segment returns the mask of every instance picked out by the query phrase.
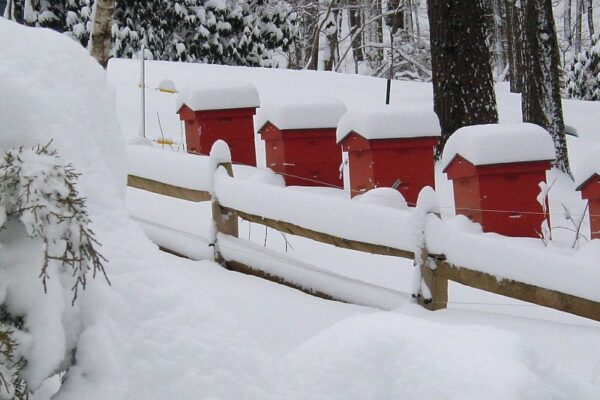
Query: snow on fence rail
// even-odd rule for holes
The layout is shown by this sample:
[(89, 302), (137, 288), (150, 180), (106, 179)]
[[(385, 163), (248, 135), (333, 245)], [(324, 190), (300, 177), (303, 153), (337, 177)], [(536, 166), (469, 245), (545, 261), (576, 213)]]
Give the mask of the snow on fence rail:
[[(413, 294), (423, 306), (431, 310), (446, 308), (448, 300), (448, 281), (454, 281), (464, 285), (600, 321), (600, 295), (596, 290), (600, 281), (600, 271), (582, 261), (526, 247), (516, 239), (497, 236), (471, 234), (449, 226), (432, 213), (417, 209), (410, 211), (391, 209), (290, 190), (275, 186), (233, 177), (236, 170), (227, 159), (214, 162), (205, 157), (178, 154), (168, 158), (177, 164), (175, 158), (192, 157), (201, 159), (202, 168), (194, 170), (194, 175), (208, 174), (184, 189), (203, 193), (202, 202), (209, 199), (213, 202), (214, 235), (210, 240), (215, 252), (215, 260), (233, 269), (256, 274), (262, 268), (246, 263), (257, 262), (255, 258), (241, 257), (228, 249), (220, 249), (220, 242), (229, 243), (238, 236), (237, 217), (288, 233), (349, 249), (378, 254), (414, 259), (419, 278)], [(137, 183), (137, 188), (190, 201), (186, 192), (178, 192), (171, 176), (146, 174), (146, 177), (130, 176), (130, 181)], [(302, 286), (299, 282), (276, 278), (276, 280), (294, 287)], [(173, 171), (180, 171), (182, 167), (173, 165)], [(272, 269), (266, 274), (273, 278), (274, 273)], [(331, 294), (323, 297), (340, 298)], [(251, 173), (241, 170), (248, 177)], [(264, 270), (257, 275), (265, 276)]]

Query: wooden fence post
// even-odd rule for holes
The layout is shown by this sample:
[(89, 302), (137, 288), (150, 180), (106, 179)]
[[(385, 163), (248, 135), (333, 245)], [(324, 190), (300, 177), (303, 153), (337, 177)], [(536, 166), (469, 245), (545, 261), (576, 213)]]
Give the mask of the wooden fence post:
[(440, 274), (436, 273), (437, 268), (439, 261), (430, 257), (426, 240), (426, 233), (427, 221), (430, 215), (437, 215), (437, 197), (432, 188), (426, 187), (419, 194), (415, 211), (420, 219), (420, 242), (417, 250), (415, 254), (414, 264), (418, 271), (414, 271), (416, 275), (413, 290), (413, 297), (417, 298), (418, 303), (427, 309), (433, 311), (447, 308), (448, 294), (448, 279)]
[(218, 140), (213, 146), (210, 153), (212, 172), (211, 205), (212, 207), (213, 231), (210, 236), (209, 245), (213, 247), (214, 251), (214, 261), (226, 267), (227, 264), (219, 249), (218, 242), (218, 235), (219, 233), (238, 237), (238, 219), (236, 214), (225, 210), (220, 204), (214, 188), (216, 176), (220, 168), (224, 168), (229, 176), (233, 178), (233, 168), (229, 148), (224, 141)]
[(448, 279), (436, 273), (438, 261), (430, 258), (427, 248), (425, 247), (421, 249), (421, 258), (419, 266), (421, 274), (422, 284), (426, 286), (429, 293), (420, 293), (419, 300), (419, 304), (431, 311), (447, 308), (448, 296)]

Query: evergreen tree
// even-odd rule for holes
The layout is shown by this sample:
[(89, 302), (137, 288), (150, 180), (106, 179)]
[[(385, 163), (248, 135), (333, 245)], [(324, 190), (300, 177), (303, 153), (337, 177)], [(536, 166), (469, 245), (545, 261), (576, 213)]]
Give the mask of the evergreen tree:
[[(131, 58), (139, 53), (142, 43), (147, 47), (147, 57), (158, 60), (200, 62), (236, 65), (273, 66), (272, 56), (275, 49), (287, 50), (297, 35), (297, 15), (285, 0), (118, 0), (113, 21), (113, 41), (111, 56)], [(91, 29), (91, 17), (94, 0), (14, 0), (14, 19), (18, 22), (40, 27), (45, 27), (67, 34), (87, 47)]]
[(114, 42), (113, 55), (119, 57), (133, 57), (139, 50), (143, 43), (148, 50), (149, 56), (153, 59), (239, 65), (272, 66), (272, 51), (278, 48), (287, 50), (297, 31), (295, 14), (286, 2), (278, 0), (250, 0), (246, 1), (234, 0), (219, 1), (213, 0), (186, 0), (175, 2), (168, 0), (126, 0), (118, 2), (115, 18)]
[(566, 66), (566, 81), (567, 97), (595, 101), (600, 101), (600, 37), (596, 34), (592, 36), (592, 42), (589, 48), (585, 49), (577, 55), (576, 60), (572, 63)]
[(89, 37), (91, 10), (90, 0), (13, 0), (14, 8), (14, 12), (13, 19), (20, 23), (52, 29), (62, 33), (66, 33), (86, 46)]

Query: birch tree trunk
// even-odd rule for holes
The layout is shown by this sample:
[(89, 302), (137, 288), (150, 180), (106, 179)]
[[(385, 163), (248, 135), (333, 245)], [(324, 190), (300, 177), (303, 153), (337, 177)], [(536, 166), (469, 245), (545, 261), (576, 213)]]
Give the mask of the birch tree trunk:
[(523, 121), (536, 124), (547, 129), (553, 138), (556, 154), (555, 167), (564, 172), (570, 173), (560, 92), (559, 67), (559, 50), (552, 10), (552, 0), (521, 0), (524, 21), (523, 36), (523, 56), (524, 72), (522, 102)]
[(436, 158), (439, 159), (448, 138), (458, 129), (465, 126), (479, 124), (498, 123), (498, 117), (489, 50), (485, 41), (484, 9), (482, 0), (473, 0), (466, 8), (463, 0), (428, 0), (428, 7), (432, 63), (432, 75), (434, 94), (434, 108), (441, 124), (441, 136), (436, 151)]
[(92, 25), (90, 36), (90, 45), (89, 43), (90, 54), (106, 69), (108, 62), (110, 53), (112, 34), (112, 19), (116, 4), (116, 0), (95, 0), (94, 7)]

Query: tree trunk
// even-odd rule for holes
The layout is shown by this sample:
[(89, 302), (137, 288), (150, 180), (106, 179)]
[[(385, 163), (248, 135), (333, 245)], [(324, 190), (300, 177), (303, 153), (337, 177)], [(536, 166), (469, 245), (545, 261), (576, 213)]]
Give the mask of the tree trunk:
[(507, 35), (508, 49), (508, 56), (510, 79), (510, 90), (514, 93), (520, 93), (522, 89), (523, 64), (522, 61), (522, 16), (520, 7), (517, 7), (516, 0), (506, 0), (505, 8), (506, 8)]
[(406, 30), (412, 34), (414, 34), (414, 27), (412, 11), (412, 0), (404, 0), (404, 10), (405, 20), (406, 18), (404, 25)]
[(313, 32), (313, 37), (309, 61), (306, 67), (307, 70), (318, 70), (319, 61), (318, 56), (319, 58), (320, 36), (320, 25), (317, 23)]
[(591, 37), (595, 34), (594, 30), (593, 9), (593, 0), (587, 0), (587, 15), (588, 25), (590, 37)]
[(441, 136), (436, 151), (436, 158), (440, 159), (446, 140), (458, 129), (465, 126), (479, 124), (498, 123), (498, 117), (489, 52), (485, 39), (484, 10), (482, 0), (475, 0), (467, 8), (462, 0), (428, 0), (428, 8), (432, 61), (432, 75), (434, 94), (434, 108), (441, 124)]
[(358, 0), (350, 0), (350, 7), (348, 13), (349, 22), (350, 26), (350, 31), (353, 35), (352, 44), (352, 51), (355, 63), (357, 64), (364, 60), (364, 54), (362, 46), (362, 34), (354, 36), (355, 33), (362, 29), (361, 13), (358, 9), (359, 4)]
[(403, 7), (402, 5), (403, 0), (388, 0), (387, 4), (387, 8), (386, 12), (388, 13), (386, 17), (386, 22), (393, 35), (400, 29), (404, 29), (406, 25), (405, 24), (405, 14), (406, 16), (405, 7), (405, 2)]
[(329, 21), (325, 24), (325, 28), (327, 43), (327, 48), (325, 53), (324, 62), (324, 70), (329, 71), (333, 71), (335, 66), (337, 65), (338, 41), (338, 10), (333, 10)]
[(523, 121), (536, 124), (547, 129), (553, 138), (556, 154), (555, 167), (564, 172), (570, 173), (560, 93), (559, 66), (559, 50), (552, 10), (552, 0), (521, 0), (524, 21), (523, 36), (523, 56), (524, 72), (522, 104)]
[(501, 9), (499, 5), (499, 0), (484, 0), (485, 16), (485, 21), (487, 28), (487, 35), (490, 49), (492, 66), (495, 71), (495, 78), (501, 75), (505, 69), (506, 63), (506, 59), (503, 50), (503, 40), (504, 36), (502, 28), (502, 22)]
[(563, 33), (564, 39), (568, 45), (572, 45), (572, 15), (571, 17), (572, 0), (564, 0), (564, 4), (563, 27)]
[(574, 54), (576, 55), (580, 53), (582, 48), (582, 22), (583, 4), (583, 0), (576, 0), (575, 26), (575, 31), (573, 40), (573, 44)]
[(421, 32), (419, 19), (418, 10), (418, 1), (414, 0), (413, 1), (413, 8), (414, 14), (415, 30), (416, 28), (415, 35), (415, 40), (421, 36)]
[(90, 46), (89, 46), (91, 55), (106, 69), (110, 53), (112, 34), (112, 16), (113, 16), (116, 4), (116, 0), (95, 0), (92, 24), (92, 29), (90, 35)]

